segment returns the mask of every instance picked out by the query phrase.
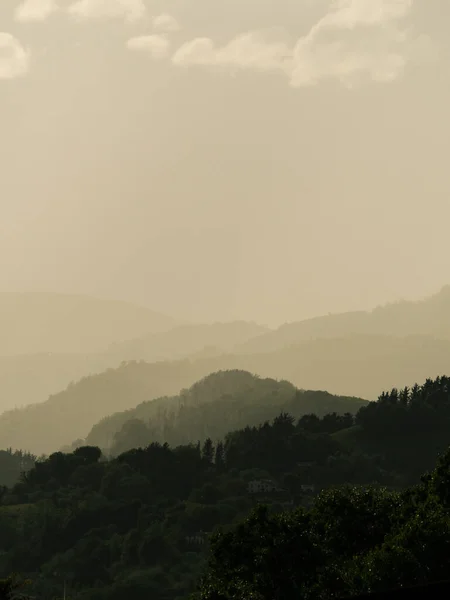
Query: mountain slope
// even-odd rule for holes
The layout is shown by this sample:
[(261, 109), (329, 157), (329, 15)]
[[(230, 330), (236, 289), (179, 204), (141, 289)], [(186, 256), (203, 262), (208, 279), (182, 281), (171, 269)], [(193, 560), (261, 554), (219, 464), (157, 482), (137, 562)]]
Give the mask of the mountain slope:
[(101, 351), (115, 341), (126, 340), (147, 333), (152, 333), (170, 329), (180, 324), (173, 318), (153, 312), (149, 309), (124, 302), (98, 299), (86, 296), (43, 293), (0, 293), (0, 356), (7, 356), (48, 352), (57, 353), (84, 353)]
[(52, 452), (75, 439), (85, 436), (94, 423), (106, 415), (135, 406), (139, 402), (168, 394), (174, 394), (187, 385), (191, 384), (205, 374), (202, 368), (195, 368), (188, 362), (134, 363), (124, 364), (116, 369), (109, 369), (99, 374), (88, 376), (73, 384), (66, 389), (50, 397), (47, 401), (30, 405), (22, 409), (6, 411), (0, 415), (0, 447), (27, 448), (34, 448), (36, 454)]
[(50, 394), (54, 394), (64, 389), (72, 382), (86, 376), (101, 372), (109, 368), (117, 368), (122, 362), (136, 359), (151, 362), (180, 359), (189, 356), (199, 358), (220, 355), (228, 351), (236, 344), (267, 330), (263, 327), (252, 323), (240, 322), (209, 324), (186, 325), (113, 344), (102, 353), (53, 353), (25, 354), (13, 356), (0, 356), (0, 411), (46, 401)]
[(32, 355), (0, 356), (0, 412), (46, 401), (52, 395), (66, 389), (69, 384), (89, 375), (102, 372), (108, 368), (120, 366), (120, 358), (113, 359), (110, 355), (73, 353), (67, 354), (41, 353)]
[(252, 353), (257, 352), (272, 352), (288, 346), (316, 339), (324, 339), (339, 338), (357, 335), (385, 335), (390, 336), (429, 335), (445, 339), (450, 339), (450, 286), (446, 286), (438, 293), (422, 301), (405, 301), (378, 307), (369, 312), (353, 312), (323, 316), (298, 322), (285, 324), (276, 330), (268, 332), (246, 342), (235, 348), (236, 352)]
[[(119, 454), (149, 440), (174, 445), (186, 444), (208, 438), (221, 439), (236, 426), (243, 428), (270, 421), (282, 412), (287, 412), (297, 418), (312, 412), (320, 417), (330, 412), (354, 414), (368, 402), (360, 399), (334, 396), (326, 392), (299, 391), (291, 383), (268, 378), (262, 379), (246, 371), (231, 370), (213, 373), (174, 397), (157, 399), (142, 403), (134, 409), (118, 413), (105, 418), (93, 427), (85, 442)], [(141, 425), (147, 425), (147, 432)]]
[[(212, 360), (211, 371), (230, 368), (244, 368), (265, 376), (286, 378), (298, 385), (312, 389), (327, 389), (334, 393), (348, 394), (375, 399), (380, 389), (415, 379), (412, 367), (419, 377), (446, 371), (448, 343), (426, 338), (408, 338), (407, 342), (380, 337), (386, 330), (389, 336), (401, 337), (414, 332), (437, 332), (434, 337), (450, 340), (450, 287), (446, 287), (438, 294), (421, 302), (404, 302), (376, 309), (369, 313), (360, 312), (332, 315), (285, 325), (274, 331), (266, 331), (261, 326), (244, 322), (207, 325), (180, 325), (165, 317), (159, 317), (150, 311), (121, 303), (106, 303), (110, 308), (102, 315), (105, 302), (88, 298), (46, 294), (0, 294), (0, 325), (5, 333), (0, 338), (0, 411), (43, 401), (80, 377), (118, 367), (123, 360), (144, 359), (148, 362), (189, 357), (193, 360)], [(352, 372), (348, 360), (368, 361), (374, 352), (379, 363), (377, 371), (363, 366), (364, 376)], [(395, 353), (395, 363), (388, 364), (379, 353)], [(4, 356), (6, 350), (20, 352), (21, 356)], [(58, 354), (41, 351), (50, 347), (60, 349)], [(252, 358), (255, 354), (272, 353), (271, 357)], [(145, 316), (136, 322), (136, 311)], [(237, 354), (247, 355), (245, 359), (237, 358)], [(200, 369), (200, 377), (209, 372)], [(164, 393), (179, 392), (168, 388)], [(229, 353), (232, 357), (223, 358), (223, 353)], [(14, 314), (27, 316), (15, 319)]]
[(0, 415), (0, 447), (12, 446), (37, 453), (52, 451), (88, 434), (93, 425), (105, 416), (136, 407), (141, 402), (164, 396), (172, 396), (209, 374), (221, 370), (245, 370), (263, 377), (289, 381), (299, 389), (326, 390), (333, 394), (371, 399), (376, 399), (382, 390), (413, 384), (417, 381), (448, 372), (450, 361), (450, 341), (417, 336), (402, 338), (379, 336), (355, 336), (347, 339), (315, 340), (276, 352), (247, 355), (224, 355), (205, 359), (152, 363), (131, 363), (84, 379), (42, 403)]
[(113, 344), (109, 349), (108, 353), (112, 356), (118, 356), (123, 360), (144, 360), (150, 362), (162, 360), (174, 360), (183, 358), (206, 351), (216, 352), (230, 352), (233, 347), (261, 334), (268, 332), (268, 328), (256, 324), (243, 321), (238, 321), (229, 323), (197, 324), (180, 326), (167, 331), (150, 334), (125, 342)]

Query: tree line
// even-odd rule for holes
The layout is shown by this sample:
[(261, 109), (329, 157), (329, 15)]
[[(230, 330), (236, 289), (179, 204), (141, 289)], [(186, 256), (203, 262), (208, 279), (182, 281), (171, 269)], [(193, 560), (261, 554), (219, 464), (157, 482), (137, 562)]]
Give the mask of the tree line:
[[(83, 446), (70, 453), (56, 452), (45, 458), (36, 459), (15, 484), (4, 490), (0, 502), (0, 579), (18, 572), (31, 581), (28, 591), (37, 598), (61, 598), (65, 588), (71, 600), (148, 600), (185, 600), (191, 596), (198, 600), (299, 598), (323, 600), (403, 585), (423, 583), (443, 577), (448, 566), (446, 547), (449, 541), (450, 456), (444, 453), (438, 461), (438, 447), (428, 445), (432, 435), (448, 446), (450, 437), (440, 425), (422, 432), (411, 423), (412, 406), (423, 405), (422, 410), (435, 410), (444, 418), (449, 408), (449, 379), (442, 377), (413, 388), (407, 395), (392, 391), (355, 415), (330, 413), (321, 417), (310, 414), (297, 418), (284, 411), (270, 421), (232, 431), (220, 439), (171, 446), (146, 438), (138, 446), (110, 459), (96, 446)], [(382, 428), (382, 417), (388, 419), (393, 406), (404, 411), (403, 426)], [(251, 483), (273, 481), (273, 490), (252, 493)], [(416, 463), (425, 465), (423, 478), (417, 473)]]

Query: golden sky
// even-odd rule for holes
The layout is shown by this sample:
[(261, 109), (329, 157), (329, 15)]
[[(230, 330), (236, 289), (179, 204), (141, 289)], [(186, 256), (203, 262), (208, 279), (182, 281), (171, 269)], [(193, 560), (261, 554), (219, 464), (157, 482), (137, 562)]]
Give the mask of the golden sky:
[(81, 293), (130, 300), (181, 318), (204, 321), (246, 318), (273, 325), (323, 313), (366, 308), (399, 298), (422, 298), (450, 282), (450, 182), (448, 162), (450, 154), (450, 83), (448, 27), (449, 0), (27, 0), (2, 0), (0, 12), (0, 291), (38, 290)]

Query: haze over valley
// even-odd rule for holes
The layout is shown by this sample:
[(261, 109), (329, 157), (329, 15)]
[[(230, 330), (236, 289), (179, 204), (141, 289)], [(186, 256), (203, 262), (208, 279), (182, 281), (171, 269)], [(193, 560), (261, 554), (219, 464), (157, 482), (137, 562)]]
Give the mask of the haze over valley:
[(1, 291), (56, 292), (124, 300), (188, 322), (251, 321), (272, 326), (330, 313), (369, 309), (387, 302), (427, 297), (448, 283), (449, 261), (446, 225), (449, 216), (447, 162), (450, 123), (446, 117), (450, 91), (450, 76), (447, 67), (449, 43), (444, 23), (450, 12), (447, 0), (318, 1), (266, 0), (230, 1), (219, 8), (206, 0), (190, 5), (183, 0), (112, 0), (106, 3), (95, 0), (34, 0), (35, 8), (17, 12), (24, 0), (10, 0), (0, 5), (2, 64), (0, 76), (2, 203), (0, 246)]
[[(427, 585), (448, 578), (450, 529), (450, 258), (448, 238), (450, 127), (450, 2), (446, 0), (9, 0), (0, 4), (0, 600), (249, 600), (362, 600), (358, 594)], [(450, 582), (426, 589), (424, 597), (449, 597)], [(375, 600), (402, 600), (394, 595)]]
[[(116, 304), (86, 297), (52, 296), (51, 312), (47, 312), (48, 303), (41, 302), (42, 295), (27, 297), (28, 306), (34, 306), (35, 330), (48, 330), (47, 340), (55, 346), (63, 340), (72, 353), (46, 352), (0, 357), (0, 382), (4, 413), (0, 415), (0, 438), (5, 447), (23, 448), (39, 454), (70, 445), (76, 440), (85, 439), (98, 421), (118, 411), (133, 409), (142, 402), (175, 395), (207, 376), (218, 371), (243, 370), (262, 377), (288, 381), (297, 388), (308, 390), (324, 390), (332, 394), (375, 400), (383, 390), (413, 385), (418, 381), (445, 373), (450, 360), (450, 287), (444, 287), (440, 292), (424, 300), (403, 302), (376, 308), (372, 311), (329, 315), (272, 329), (252, 323), (183, 324), (132, 305)], [(106, 341), (103, 352), (72, 352), (89, 345), (94, 337)], [(67, 332), (63, 339), (55, 306), (59, 306), (60, 314), (72, 314), (65, 326)], [(115, 314), (117, 310), (118, 334), (122, 333), (122, 340), (110, 344), (114, 331)], [(35, 343), (36, 338), (22, 335), (22, 344)], [(138, 326), (147, 333), (138, 337), (131, 337)], [(33, 298), (38, 298), (37, 309)]]

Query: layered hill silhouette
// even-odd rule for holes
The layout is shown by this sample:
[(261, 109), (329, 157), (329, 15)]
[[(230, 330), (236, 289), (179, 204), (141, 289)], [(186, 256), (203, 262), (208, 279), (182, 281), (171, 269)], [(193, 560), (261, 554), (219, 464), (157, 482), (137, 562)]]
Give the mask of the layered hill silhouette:
[(33, 448), (35, 454), (48, 453), (80, 437), (85, 437), (93, 425), (103, 417), (118, 411), (133, 407), (140, 402), (165, 395), (177, 394), (183, 387), (191, 385), (206, 373), (201, 367), (194, 368), (188, 361), (170, 363), (132, 363), (124, 364), (115, 369), (109, 369), (99, 374), (87, 376), (58, 393), (49, 397), (45, 402), (32, 404), (24, 408), (6, 411), (0, 415), (0, 443), (1, 447), (26, 448)]
[(356, 336), (347, 339), (315, 340), (276, 352), (247, 355), (224, 355), (194, 360), (166, 361), (153, 363), (133, 362), (85, 378), (54, 395), (44, 402), (0, 414), (0, 441), (2, 446), (29, 450), (35, 453), (50, 452), (79, 438), (85, 438), (95, 423), (109, 415), (132, 408), (145, 401), (165, 396), (173, 396), (211, 373), (222, 370), (245, 370), (265, 378), (289, 381), (298, 389), (325, 390), (333, 394), (375, 400), (382, 390), (414, 384), (418, 380), (436, 376), (447, 371), (450, 363), (450, 341), (421, 337), (399, 338), (379, 336)]
[[(103, 460), (101, 449), (91, 446), (78, 447), (73, 453), (54, 453), (18, 478), (17, 462), (23, 460), (23, 454), (6, 452), (0, 458), (16, 485), (2, 491), (1, 520), (4, 573), (19, 572), (29, 580), (34, 597), (60, 597), (61, 573), (68, 576), (65, 588), (95, 598), (147, 598), (149, 589), (154, 598), (187, 598), (193, 589), (193, 577), (199, 577), (197, 598), (273, 598), (274, 580), (284, 599), (298, 596), (351, 598), (357, 592), (382, 590), (443, 579), (448, 573), (450, 454), (448, 450), (450, 415), (450, 379), (444, 376), (401, 390), (393, 389), (381, 395), (378, 401), (363, 404), (355, 414), (295, 417), (283, 411), (271, 420), (227, 432), (219, 439), (177, 446), (155, 442), (152, 430), (141, 421), (128, 421), (127, 442), (135, 445), (119, 456)], [(241, 371), (213, 373), (184, 392), (177, 423), (196, 436), (195, 410), (207, 411), (216, 408), (215, 423), (219, 427), (221, 418), (239, 417), (238, 407), (258, 409), (263, 399), (267, 407), (271, 404), (309, 407), (308, 393), (297, 390), (288, 382), (260, 379)], [(349, 452), (337, 439), (355, 428), (359, 427), (361, 447)], [(316, 391), (314, 406), (323, 408), (340, 400)], [(177, 430), (165, 419), (163, 428), (173, 434)], [(154, 402), (138, 408), (147, 411)], [(220, 411), (226, 402), (231, 411)], [(343, 399), (347, 405), (359, 401)], [(270, 577), (261, 580), (263, 571)]]
[[(65, 446), (75, 440), (85, 438), (93, 426), (103, 418), (128, 409), (133, 409), (143, 402), (160, 398), (155, 406), (157, 410), (168, 408), (179, 402), (162, 397), (175, 396), (182, 390), (191, 387), (194, 383), (217, 370), (216, 365), (235, 362), (233, 356), (224, 358), (196, 361), (180, 361), (153, 363), (135, 362), (125, 363), (116, 369), (110, 369), (100, 374), (87, 377), (70, 386), (66, 390), (51, 397), (45, 402), (31, 405), (22, 409), (7, 411), (0, 415), (0, 440), (3, 447), (30, 449), (35, 454), (48, 453)], [(211, 385), (205, 391), (205, 384), (201, 388), (202, 402), (213, 403), (215, 398), (228, 394), (230, 385), (239, 388), (244, 395), (249, 388), (248, 383), (239, 384), (222, 381), (213, 393)], [(288, 385), (289, 393), (293, 394), (294, 387), (290, 384), (274, 382), (276, 388)], [(198, 387), (192, 393), (195, 398), (199, 397)], [(327, 411), (331, 410), (333, 402), (327, 407)]]
[[(181, 325), (165, 331), (160, 331), (129, 339), (111, 344), (101, 352), (42, 352), (34, 354), (22, 354), (11, 356), (0, 356), (0, 411), (46, 401), (51, 394), (55, 394), (66, 388), (72, 382), (77, 381), (83, 377), (99, 373), (109, 368), (118, 368), (123, 361), (142, 360), (149, 362), (180, 359), (190, 356), (200, 358), (221, 355), (245, 340), (267, 331), (267, 328), (252, 323), (240, 322), (229, 323)], [(79, 348), (84, 344), (89, 347), (88, 339), (82, 339), (85, 328), (80, 327), (80, 340), (75, 340)], [(109, 341), (116, 334), (116, 324), (111, 324), (106, 334)], [(124, 337), (125, 333), (119, 322), (118, 334)], [(73, 343), (74, 338), (67, 341), (67, 348)], [(135, 326), (131, 322), (131, 331), (135, 332)]]
[[(122, 317), (115, 322), (111, 311), (96, 324), (92, 323), (105, 306), (102, 301), (81, 298), (80, 305), (92, 307), (86, 312), (75, 310), (76, 318), (66, 324), (68, 306), (77, 307), (76, 297), (55, 296), (39, 295), (40, 311), (48, 317), (27, 331), (26, 320), (18, 324), (10, 323), (12, 297), (21, 295), (0, 295), (5, 311), (0, 315), (8, 333), (0, 341), (0, 348), (6, 348), (11, 339), (16, 350), (30, 348), (35, 342), (32, 333), (38, 331), (44, 336), (44, 324), (52, 322), (48, 344), (61, 348), (89, 346), (104, 340), (107, 351), (88, 354), (79, 352), (0, 357), (0, 407), (29, 404), (23, 409), (10, 410), (0, 415), (0, 442), (3, 447), (21, 448), (35, 453), (48, 452), (87, 435), (95, 423), (114, 413), (134, 408), (142, 402), (165, 396), (173, 396), (211, 373), (229, 370), (245, 370), (265, 378), (290, 381), (297, 389), (326, 390), (331, 394), (375, 400), (381, 391), (397, 386), (412, 385), (415, 381), (447, 372), (450, 361), (450, 287), (446, 287), (438, 294), (422, 302), (406, 302), (377, 309), (369, 313), (352, 313), (327, 317), (285, 326), (276, 331), (261, 334), (261, 326), (246, 323), (188, 326), (175, 326), (170, 318), (159, 319), (150, 311), (134, 313), (146, 315), (148, 327), (169, 327), (166, 332), (145, 333), (137, 319), (127, 318), (129, 306), (122, 303), (105, 304), (123, 307)], [(119, 365), (123, 358), (136, 356), (145, 351), (148, 357), (192, 354), (190, 358)], [(25, 295), (21, 311), (28, 302), (38, 312), (29, 295)], [(118, 332), (126, 338), (113, 346), (109, 341), (119, 339)], [(353, 333), (361, 330), (377, 331), (377, 334)], [(142, 336), (127, 335), (134, 327)], [(403, 336), (403, 332), (412, 330), (418, 334)], [(80, 326), (82, 314), (90, 317)], [(381, 334), (391, 328), (390, 336)]]
[(46, 293), (0, 293), (0, 356), (9, 356), (42, 353), (84, 353), (101, 352), (113, 342), (128, 340), (140, 335), (168, 330), (182, 323), (171, 317), (157, 313), (147, 308), (124, 302), (98, 299), (87, 296)]
[(0, 412), (46, 401), (52, 395), (66, 389), (69, 384), (92, 374), (100, 373), (111, 367), (119, 367), (121, 362), (119, 358), (112, 360), (110, 356), (101, 354), (63, 353), (40, 353), (40, 354), (9, 356), (0, 356)]
[(269, 331), (268, 328), (257, 324), (243, 321), (234, 322), (205, 324), (192, 324), (180, 326), (167, 331), (150, 334), (125, 342), (113, 344), (108, 350), (108, 356), (118, 357), (122, 360), (144, 360), (148, 362), (179, 359), (193, 356), (223, 353), (232, 351), (237, 346)]
[(117, 455), (141, 444), (145, 446), (149, 439), (175, 446), (198, 440), (203, 442), (206, 438), (221, 439), (231, 430), (270, 421), (283, 411), (297, 418), (312, 412), (320, 417), (333, 412), (340, 414), (355, 413), (368, 402), (360, 399), (332, 395), (326, 392), (297, 390), (290, 382), (258, 377), (246, 371), (232, 370), (217, 372), (207, 376), (176, 396), (161, 398), (139, 404), (136, 408), (120, 412), (105, 418), (95, 425), (83, 443), (89, 445), (98, 446)]
[[(381, 389), (414, 379), (413, 367), (419, 369), (418, 376), (437, 375), (448, 362), (448, 342), (450, 338), (450, 285), (433, 296), (420, 302), (404, 302), (377, 308), (370, 312), (360, 312), (331, 315), (284, 325), (276, 330), (268, 330), (256, 324), (243, 322), (189, 325), (179, 325), (172, 319), (124, 303), (106, 302), (85, 297), (42, 294), (0, 294), (0, 324), (7, 333), (0, 340), (0, 411), (45, 401), (49, 396), (65, 389), (69, 383), (120, 365), (122, 361), (135, 360), (155, 361), (188, 358), (194, 361), (212, 360), (212, 369), (244, 368), (265, 376), (287, 378), (298, 386), (375, 399)], [(380, 361), (377, 369), (363, 367), (364, 376), (353, 371), (351, 377), (349, 361), (356, 360), (358, 365), (374, 359)], [(14, 314), (24, 314), (19, 321), (12, 319), (12, 304), (17, 301)], [(5, 356), (6, 350), (17, 353), (13, 356)], [(200, 376), (208, 375), (208, 371), (199, 369)], [(390, 356), (389, 364), (380, 353)], [(49, 352), (48, 348), (58, 348), (59, 352)], [(164, 393), (178, 392), (169, 387)], [(255, 357), (267, 353), (267, 358)]]
[(357, 335), (381, 335), (401, 337), (414, 335), (431, 336), (443, 339), (450, 339), (450, 285), (446, 285), (437, 294), (420, 301), (404, 301), (377, 307), (371, 311), (360, 311), (328, 315), (292, 323), (285, 324), (274, 331), (270, 331), (244, 343), (235, 351), (250, 353), (259, 352), (271, 352), (302, 342), (320, 339), (342, 338)]

